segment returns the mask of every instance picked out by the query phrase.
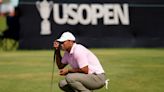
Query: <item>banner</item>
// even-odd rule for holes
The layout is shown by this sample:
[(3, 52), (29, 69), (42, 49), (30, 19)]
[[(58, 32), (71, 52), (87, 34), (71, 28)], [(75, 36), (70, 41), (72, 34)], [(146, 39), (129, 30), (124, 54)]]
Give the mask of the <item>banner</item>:
[(163, 34), (164, 36), (163, 28), (164, 20), (163, 15), (164, 17), (164, 5), (163, 1), (150, 1), (149, 3), (145, 1), (140, 2), (136, 0), (136, 2), (132, 1), (126, 2), (121, 1), (116, 2), (112, 1), (110, 2), (106, 0), (91, 3), (91, 1), (81, 2), (83, 1), (68, 1), (63, 3), (62, 1), (49, 1), (45, 0), (41, 1), (37, 1), (19, 0), (21, 1), (19, 6), (22, 12), (20, 19), (20, 24), (21, 28), (20, 33), (19, 49), (52, 49), (53, 41), (59, 37), (64, 31), (69, 31), (73, 33), (77, 39), (77, 43), (81, 43), (88, 47), (95, 48), (122, 47), (164, 47), (164, 39)]

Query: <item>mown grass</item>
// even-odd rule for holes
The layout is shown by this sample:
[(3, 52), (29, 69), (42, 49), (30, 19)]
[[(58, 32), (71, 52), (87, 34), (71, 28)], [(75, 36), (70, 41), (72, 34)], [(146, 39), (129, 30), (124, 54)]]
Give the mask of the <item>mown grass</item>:
[[(150, 49), (141, 49), (143, 48), (137, 49), (127, 49), (119, 49), (115, 48), (117, 49), (91, 49), (98, 57), (100, 60), (106, 72), (106, 76), (110, 79), (110, 83), (108, 91), (104, 88), (101, 89), (94, 92), (164, 92), (163, 85), (164, 87), (164, 49), (154, 48), (155, 49), (148, 48)], [(45, 51), (13, 51), (9, 52), (0, 51), (0, 92), (50, 92), (51, 75), (52, 69), (53, 55), (53, 51), (47, 51), (49, 50)], [(58, 71), (55, 66), (54, 83), (54, 92), (62, 92), (58, 87), (58, 81), (64, 78), (58, 75)]]

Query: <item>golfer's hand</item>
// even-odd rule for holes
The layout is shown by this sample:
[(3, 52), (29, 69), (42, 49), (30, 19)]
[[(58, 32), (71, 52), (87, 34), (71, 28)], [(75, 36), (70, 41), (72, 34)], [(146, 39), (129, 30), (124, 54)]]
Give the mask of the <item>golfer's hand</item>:
[(55, 41), (54, 40), (53, 47), (57, 50), (59, 47), (59, 42)]
[(59, 74), (62, 76), (64, 76), (68, 74), (68, 69), (67, 69), (63, 68), (65, 69), (60, 69)]

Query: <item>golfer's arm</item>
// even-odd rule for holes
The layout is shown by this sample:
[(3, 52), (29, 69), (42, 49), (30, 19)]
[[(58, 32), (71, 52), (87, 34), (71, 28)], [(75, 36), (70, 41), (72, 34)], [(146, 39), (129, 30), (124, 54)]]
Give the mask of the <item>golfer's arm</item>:
[(57, 49), (56, 52), (56, 63), (58, 67), (58, 69), (63, 69), (66, 65), (67, 64), (62, 64), (61, 61), (62, 57), (60, 51), (60, 49)]
[(86, 67), (74, 69), (68, 69), (68, 73), (83, 73), (88, 74), (88, 69), (89, 71), (88, 66), (84, 66)]

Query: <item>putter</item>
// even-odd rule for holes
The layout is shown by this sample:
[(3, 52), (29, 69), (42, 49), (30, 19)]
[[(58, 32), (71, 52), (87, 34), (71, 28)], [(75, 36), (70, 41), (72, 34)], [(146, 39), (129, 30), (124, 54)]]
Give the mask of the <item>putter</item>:
[(56, 50), (54, 50), (54, 51), (53, 64), (52, 63), (53, 67), (52, 65), (52, 70), (51, 83), (51, 92), (53, 92), (53, 85), (54, 73), (55, 64), (55, 60)]

